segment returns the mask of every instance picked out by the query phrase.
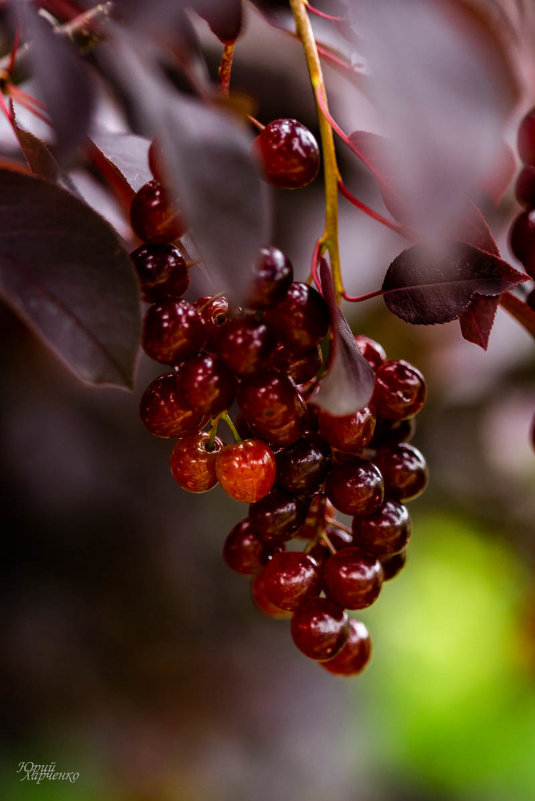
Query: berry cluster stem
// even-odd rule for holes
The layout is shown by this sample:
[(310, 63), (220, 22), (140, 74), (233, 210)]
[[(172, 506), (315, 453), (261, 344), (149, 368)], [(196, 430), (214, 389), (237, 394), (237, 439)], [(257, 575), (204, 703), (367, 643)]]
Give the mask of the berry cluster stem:
[[(321, 107), (328, 109), (327, 98), (322, 70), (313, 30), (307, 13), (305, 0), (289, 0), (298, 35), (302, 43), (316, 103), (322, 148), (325, 194), (325, 230), (320, 242), (320, 255), (328, 250), (337, 300), (340, 304), (343, 293), (338, 236), (338, 182), (340, 178), (336, 157), (333, 132), (330, 124)], [(321, 103), (317, 100), (321, 97)]]

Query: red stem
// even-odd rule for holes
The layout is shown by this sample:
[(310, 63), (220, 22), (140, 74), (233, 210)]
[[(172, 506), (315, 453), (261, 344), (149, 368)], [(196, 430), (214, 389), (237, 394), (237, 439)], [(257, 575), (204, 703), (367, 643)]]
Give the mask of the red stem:
[(219, 69), (219, 83), (221, 92), (226, 96), (229, 96), (230, 90), (230, 84), (232, 67), (234, 52), (234, 43), (225, 45)]
[(525, 302), (510, 292), (505, 292), (500, 297), (500, 304), (505, 309), (535, 338), (535, 311), (528, 306)]
[(322, 291), (321, 282), (319, 278), (317, 270), (322, 246), (321, 240), (317, 240), (312, 257), (311, 269), (311, 273), (315, 284), (320, 292)]
[(347, 19), (343, 17), (332, 15), (321, 11), (315, 8), (309, 4), (307, 4), (307, 11), (312, 13), (320, 17), (333, 22), (337, 22), (342, 23), (347, 21)]
[(340, 193), (355, 206), (369, 216), (407, 239), (412, 238), (407, 235), (407, 229), (399, 224), (389, 220), (385, 217), (372, 209), (361, 201), (354, 197), (345, 186), (341, 180), (339, 180), (338, 185)]
[(383, 290), (381, 289), (359, 296), (349, 296), (344, 292), (343, 296), (345, 300), (352, 302), (359, 302), (363, 301), (379, 296), (383, 295)]

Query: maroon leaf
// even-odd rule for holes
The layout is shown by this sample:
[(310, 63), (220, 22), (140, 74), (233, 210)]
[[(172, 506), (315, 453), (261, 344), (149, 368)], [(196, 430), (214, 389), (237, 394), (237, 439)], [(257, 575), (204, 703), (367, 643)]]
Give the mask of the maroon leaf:
[(459, 319), (462, 334), (465, 339), (478, 345), (486, 351), (490, 334), (494, 321), (497, 309), (500, 302), (500, 296), (492, 297), (485, 297), (481, 295), (474, 295), (465, 311), (460, 314)]
[(211, 5), (204, 11), (201, 4), (199, 12), (208, 22), (212, 30), (221, 41), (226, 44), (231, 44), (236, 40), (240, 33), (242, 26), (242, 0), (227, 0), (226, 4)]
[(132, 387), (141, 326), (138, 289), (130, 260), (112, 228), (96, 213), (70, 193), (56, 185), (35, 177), (0, 169), (0, 292), (80, 379), (93, 383)]
[(529, 278), (497, 257), (465, 243), (449, 242), (438, 246), (419, 244), (404, 251), (393, 261), (388, 270), (382, 287), (384, 300), (388, 308), (403, 320), (415, 324), (431, 324), (448, 322), (458, 317), (468, 306), (473, 295), (496, 297)]
[(333, 336), (327, 374), (320, 380), (318, 393), (314, 396), (314, 403), (334, 415), (347, 415), (366, 405), (372, 396), (375, 379), (374, 371), (362, 355), (355, 342), (354, 336), (345, 317), (337, 305), (331, 272), (325, 260), (320, 259), (319, 272), (323, 296), (329, 307)]
[(31, 133), (19, 127), (13, 113), (13, 128), (17, 137), (25, 158), (33, 173), (43, 178), (52, 182), (56, 182), (59, 177), (59, 167), (54, 157), (48, 148), (46, 144)]
[(152, 179), (148, 163), (148, 150), (151, 140), (134, 134), (99, 131), (91, 133), (91, 140), (105, 158), (111, 162), (128, 183), (132, 190), (136, 191), (144, 184)]
[(361, 160), (370, 170), (376, 179), (386, 207), (395, 219), (404, 223), (403, 200), (396, 188), (399, 183), (392, 146), (388, 139), (379, 135), (365, 131), (355, 131), (348, 136), (358, 153)]

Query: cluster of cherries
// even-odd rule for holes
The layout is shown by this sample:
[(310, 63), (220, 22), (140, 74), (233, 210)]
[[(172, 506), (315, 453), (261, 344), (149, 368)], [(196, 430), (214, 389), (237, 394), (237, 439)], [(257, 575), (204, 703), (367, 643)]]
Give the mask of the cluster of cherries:
[[(522, 264), (527, 274), (535, 280), (535, 107), (524, 116), (520, 124), (517, 139), (518, 153), (523, 164), (515, 185), (515, 195), (518, 203), (525, 208), (513, 221), (510, 231), (510, 243), (512, 251), (516, 257)], [(527, 299), (527, 303), (535, 310), (535, 290), (532, 290)]]
[[(346, 416), (334, 416), (314, 404), (315, 392), (325, 367), (321, 344), (329, 334), (330, 314), (322, 296), (308, 284), (294, 281), (291, 261), (275, 246), (262, 249), (254, 266), (249, 292), (243, 306), (232, 310), (223, 295), (201, 297), (191, 303), (182, 298), (189, 284), (188, 263), (174, 242), (185, 231), (178, 208), (170, 202), (156, 178), (138, 191), (131, 206), (132, 228), (145, 242), (132, 253), (143, 297), (150, 304), (145, 317), (142, 344), (148, 356), (172, 368), (152, 382), (141, 397), (140, 413), (145, 426), (156, 436), (176, 439), (170, 458), (171, 474), (182, 489), (204, 493), (219, 484), (230, 496), (249, 505), (248, 516), (232, 529), (223, 546), (224, 561), (238, 573), (252, 577), (252, 595), (258, 607), (272, 617), (291, 617), (291, 634), (298, 649), (333, 673), (350, 676), (360, 672), (370, 659), (371, 645), (364, 623), (349, 618), (346, 610), (363, 609), (377, 600), (383, 581), (394, 577), (404, 565), (411, 524), (405, 502), (419, 495), (427, 484), (427, 468), (422, 454), (409, 443), (414, 431), (414, 417), (423, 406), (426, 390), (422, 373), (403, 360), (388, 360), (382, 346), (367, 337), (356, 336), (357, 345), (377, 376), (371, 404)], [(222, 419), (230, 426), (236, 442), (226, 445), (216, 434)], [(336, 520), (336, 510), (353, 517), (351, 528)], [(302, 181), (312, 180), (309, 158), (304, 159)], [(292, 160), (293, 188), (298, 186), (299, 159)], [(240, 409), (234, 423), (227, 412), (234, 404)], [(274, 149), (280, 157), (280, 140), (270, 131), (278, 145)], [(151, 169), (155, 164), (154, 146), (150, 154)], [(294, 120), (287, 129), (295, 135)]]

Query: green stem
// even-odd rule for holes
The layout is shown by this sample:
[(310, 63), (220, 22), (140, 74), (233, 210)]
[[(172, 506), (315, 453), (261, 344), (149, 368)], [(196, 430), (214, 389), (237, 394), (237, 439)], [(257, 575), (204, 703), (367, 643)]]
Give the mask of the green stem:
[(312, 27), (307, 13), (305, 0), (289, 0), (298, 35), (302, 43), (316, 103), (322, 148), (325, 194), (325, 227), (321, 242), (320, 254), (328, 250), (337, 301), (340, 305), (343, 294), (343, 284), (341, 274), (338, 235), (338, 182), (340, 178), (336, 157), (333, 133), (329, 122), (322, 110), (322, 106), (328, 109), (324, 80), (320, 60)]
[(220, 419), (224, 420), (230, 429), (233, 436), (235, 442), (238, 443), (242, 441), (242, 440), (234, 424), (227, 411), (225, 411), (220, 414)]

